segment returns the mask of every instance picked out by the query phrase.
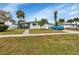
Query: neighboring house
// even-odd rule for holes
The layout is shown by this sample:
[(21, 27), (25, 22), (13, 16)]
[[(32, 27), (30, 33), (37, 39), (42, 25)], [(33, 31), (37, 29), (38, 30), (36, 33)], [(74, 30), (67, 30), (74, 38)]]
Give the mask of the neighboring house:
[(49, 23), (48, 26), (50, 28), (55, 25), (51, 23)]
[(6, 20), (4, 24), (10, 27), (7, 29), (15, 29), (19, 26), (15, 24), (12, 23), (14, 22), (10, 22), (8, 19), (7, 22)]
[(0, 23), (3, 23), (3, 25), (6, 20), (5, 17), (1, 16), (0, 17)]
[(79, 23), (76, 24), (75, 22), (71, 23), (65, 23), (63, 24), (64, 28), (75, 28), (79, 27)]
[(17, 28), (17, 25), (13, 24), (13, 22), (11, 22), (12, 18), (9, 18), (11, 14), (9, 12), (2, 10), (0, 10), (0, 24), (4, 24), (10, 27), (7, 29), (12, 29)]
[(32, 22), (30, 25), (30, 29), (48, 29), (48, 24), (43, 24), (45, 25), (41, 26), (37, 23), (36, 22)]
[(27, 23), (26, 25), (24, 20), (19, 20), (18, 23), (19, 28), (23, 29), (27, 27)]
[(29, 29), (29, 25), (28, 24), (24, 24), (24, 29)]

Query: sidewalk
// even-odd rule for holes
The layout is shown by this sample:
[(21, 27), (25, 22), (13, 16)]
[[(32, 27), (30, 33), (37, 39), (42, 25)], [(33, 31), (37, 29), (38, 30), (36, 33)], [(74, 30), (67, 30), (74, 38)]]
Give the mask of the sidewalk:
[(29, 34), (29, 29), (26, 29), (23, 33), (23, 35)]
[(29, 34), (29, 30), (26, 29), (24, 33), (22, 34), (18, 34), (12, 35), (14, 34), (10, 35), (0, 35), (0, 38), (13, 37), (17, 37), (30, 36), (38, 36), (51, 35), (61, 35), (64, 34), (62, 35), (67, 34), (79, 34), (79, 32), (67, 30), (63, 30), (64, 32), (68, 32), (66, 33), (47, 33), (35, 34)]
[(78, 31), (68, 30), (63, 30), (64, 32), (71, 33), (79, 33)]
[(24, 35), (26, 34), (22, 34), (10, 35), (0, 35), (0, 38), (11, 37), (17, 37), (30, 36), (38, 36), (51, 35), (60, 35), (64, 34), (62, 35), (67, 34), (79, 34), (79, 33), (43, 33), (41, 34), (28, 34)]

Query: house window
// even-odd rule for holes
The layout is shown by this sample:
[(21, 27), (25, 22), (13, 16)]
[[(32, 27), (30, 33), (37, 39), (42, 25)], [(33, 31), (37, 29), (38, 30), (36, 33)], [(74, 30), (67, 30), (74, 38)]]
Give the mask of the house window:
[(33, 23), (33, 26), (36, 26), (36, 23)]

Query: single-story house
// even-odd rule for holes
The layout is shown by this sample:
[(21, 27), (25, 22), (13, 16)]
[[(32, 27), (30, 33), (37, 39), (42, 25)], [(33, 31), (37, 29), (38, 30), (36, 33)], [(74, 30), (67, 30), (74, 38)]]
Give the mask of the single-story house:
[(48, 24), (43, 24), (45, 25), (41, 26), (36, 22), (32, 22), (31, 24), (30, 22), (30, 29), (48, 29), (49, 25), (48, 27)]
[(75, 22), (71, 23), (65, 23), (63, 24), (64, 28), (75, 28), (79, 27), (79, 23), (76, 24)]

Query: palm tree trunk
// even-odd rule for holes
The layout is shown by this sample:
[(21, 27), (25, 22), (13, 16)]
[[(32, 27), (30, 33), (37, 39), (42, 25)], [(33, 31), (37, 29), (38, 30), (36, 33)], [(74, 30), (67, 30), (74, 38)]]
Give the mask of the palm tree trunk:
[(57, 26), (58, 25), (57, 20), (57, 11), (55, 11), (54, 14), (55, 26)]

